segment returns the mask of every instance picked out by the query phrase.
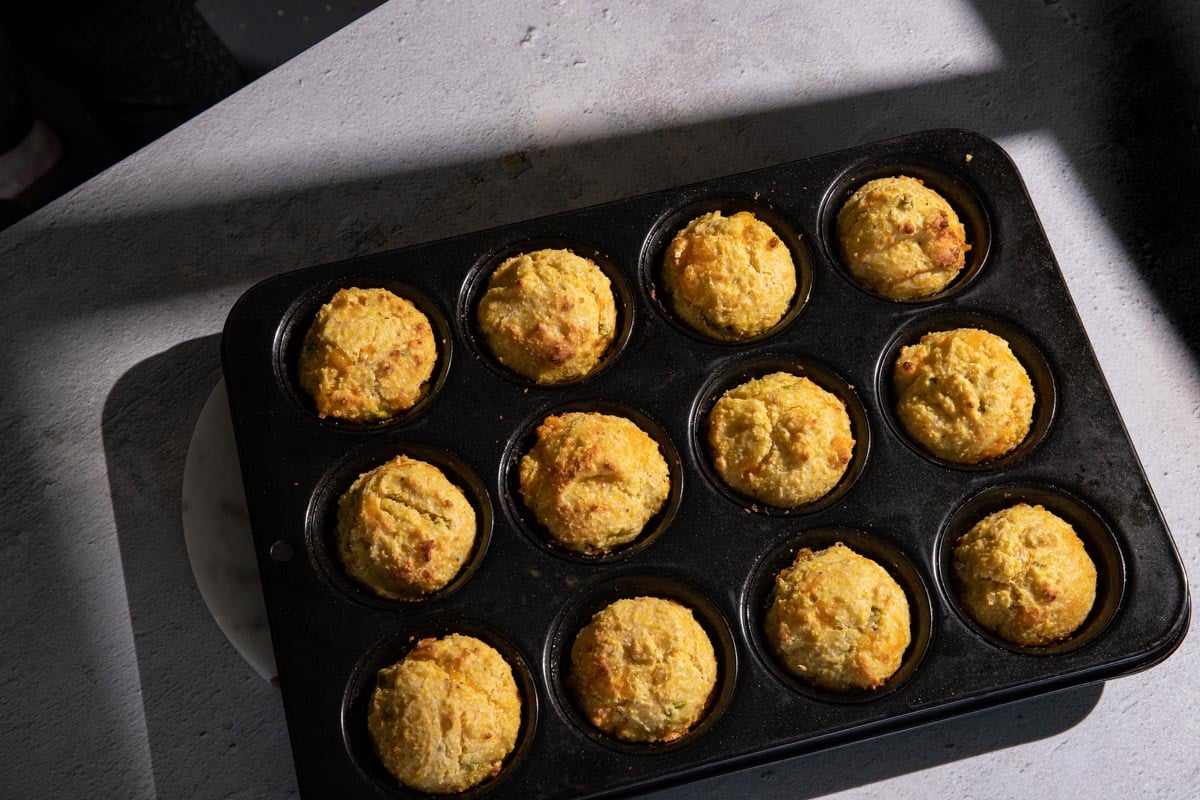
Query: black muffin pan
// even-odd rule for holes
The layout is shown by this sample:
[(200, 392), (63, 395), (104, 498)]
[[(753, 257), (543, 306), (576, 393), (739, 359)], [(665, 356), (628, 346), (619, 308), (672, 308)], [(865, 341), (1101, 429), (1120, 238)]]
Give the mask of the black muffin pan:
[[(635, 793), (867, 737), (942, 717), (1144, 669), (1169, 656), (1188, 630), (1189, 600), (1183, 569), (1018, 172), (1002, 149), (977, 133), (937, 130), (428, 244), (276, 276), (247, 291), (228, 317), (223, 340), (224, 368), (300, 789), (309, 798), (403, 798), (420, 796), (392, 780), (374, 755), (364, 726), (376, 671), (397, 660), (420, 638), (459, 630), (491, 642), (512, 663), (525, 708), (518, 745), (499, 775), (462, 796), (548, 798)], [(624, 744), (592, 728), (574, 707), (565, 682), (572, 638), (596, 610), (619, 597), (673, 597), (693, 608), (718, 654), (719, 681), (706, 717), (684, 739), (665, 745)], [(659, 440), (674, 479), (671, 499), (638, 542), (603, 557), (585, 557), (552, 545), (515, 493), (514, 466), (545, 414), (572, 408), (628, 414)], [(759, 631), (774, 574), (800, 549), (839, 542), (879, 561), (903, 586), (912, 608), (913, 640), (899, 672), (877, 691), (834, 695), (806, 685), (776, 664)], [(1073, 523), (1098, 567), (1098, 596), (1092, 615), (1072, 638), (1046, 648), (1017, 648), (978, 628), (957, 604), (949, 555), (954, 539), (985, 514), (1020, 500), (1044, 504)], [(846, 399), (858, 445), (847, 475), (828, 498), (801, 509), (778, 509), (755, 504), (723, 486), (707, 462), (703, 416), (721, 391), (746, 378), (781, 369), (804, 375)], [(331, 544), (337, 498), (358, 474), (400, 453), (431, 461), (463, 488), (481, 523), (477, 548), (456, 582), (426, 599), (381, 601), (344, 576)], [(967, 324), (1004, 334), (1032, 377), (1038, 396), (1030, 438), (1003, 460), (970, 467), (941, 462), (910, 441), (891, 411), (890, 369), (899, 347), (926, 332)], [(489, 273), (504, 256), (545, 246), (566, 247), (595, 260), (612, 278), (620, 317), (616, 342), (599, 372), (568, 385), (541, 388), (493, 361), (474, 326), (474, 309)], [(413, 300), (432, 320), (440, 354), (428, 394), (414, 409), (384, 424), (358, 425), (319, 419), (295, 377), (299, 344), (316, 311), (338, 288), (382, 286)], [(684, 327), (668, 309), (657, 271), (670, 236), (694, 216), (715, 209), (752, 211), (772, 225), (795, 258), (799, 281), (791, 310), (776, 328), (748, 343), (717, 343)], [(889, 302), (857, 286), (839, 261), (832, 235), (837, 208), (867, 179), (900, 174), (918, 176), (954, 204), (973, 244), (964, 273), (938, 296), (919, 302)]]

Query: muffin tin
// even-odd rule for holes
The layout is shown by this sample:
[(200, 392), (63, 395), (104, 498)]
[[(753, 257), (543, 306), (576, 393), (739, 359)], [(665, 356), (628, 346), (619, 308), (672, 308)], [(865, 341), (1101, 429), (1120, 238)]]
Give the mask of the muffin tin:
[[(1013, 162), (992, 141), (968, 131), (938, 130), (419, 246), (276, 276), (250, 289), (230, 312), (223, 338), (224, 368), (299, 784), (304, 797), (405, 798), (419, 796), (393, 782), (373, 755), (365, 729), (365, 705), (379, 668), (395, 661), (420, 637), (458, 631), (488, 640), (511, 661), (526, 707), (517, 747), (501, 774), (461, 797), (591, 797), (647, 790), (867, 737), (945, 716), (1144, 669), (1169, 656), (1187, 631), (1190, 604), (1183, 569)], [(564, 687), (564, 654), (589, 615), (613, 599), (644, 594), (676, 598), (694, 608), (716, 647), (721, 675), (710, 712), (691, 734), (667, 746), (621, 744), (587, 725)], [(582, 557), (551, 545), (515, 496), (513, 460), (526, 450), (532, 427), (547, 413), (568, 408), (614, 411), (653, 421), (675, 481), (671, 500), (642, 540), (603, 558)], [(913, 643), (898, 674), (877, 692), (835, 695), (802, 685), (774, 662), (759, 630), (773, 575), (801, 548), (841, 541), (882, 563), (908, 593), (914, 620)], [(715, 392), (741, 377), (779, 368), (798, 371), (847, 398), (858, 444), (853, 465), (829, 499), (795, 511), (757, 506), (724, 489), (708, 465), (701, 425)], [(1094, 614), (1071, 640), (1045, 648), (1015, 648), (982, 631), (958, 609), (947, 559), (953, 537), (997, 506), (1022, 500), (1043, 503), (1075, 524), (1101, 574)], [(384, 602), (343, 576), (331, 545), (332, 505), (357, 474), (402, 452), (434, 462), (464, 488), (482, 524), (477, 550), (455, 583), (427, 599)], [(896, 349), (921, 333), (967, 321), (1009, 337), (1039, 391), (1033, 433), (1015, 454), (971, 468), (939, 462), (908, 440), (891, 412), (890, 370)], [(479, 286), (504, 255), (544, 246), (565, 246), (597, 260), (613, 277), (621, 321), (616, 344), (599, 372), (565, 386), (539, 387), (494, 363), (473, 326)], [(415, 409), (387, 423), (361, 426), (318, 419), (294, 377), (298, 343), (319, 306), (339, 288), (384, 286), (415, 301), (432, 320), (441, 353), (429, 394)], [(665, 241), (694, 215), (717, 209), (754, 211), (776, 228), (795, 255), (800, 281), (792, 312), (769, 334), (746, 343), (718, 343), (682, 328), (665, 304), (655, 276)], [(870, 178), (898, 174), (918, 175), (955, 205), (975, 246), (962, 275), (935, 298), (914, 302), (886, 301), (857, 287), (836, 259), (831, 220), (850, 191)]]

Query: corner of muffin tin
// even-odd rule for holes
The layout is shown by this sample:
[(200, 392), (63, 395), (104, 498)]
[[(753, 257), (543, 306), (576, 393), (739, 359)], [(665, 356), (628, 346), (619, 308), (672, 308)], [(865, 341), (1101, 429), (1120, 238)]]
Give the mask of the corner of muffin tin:
[[(895, 146), (862, 156), (868, 148), (820, 158), (808, 200), (788, 205), (769, 184), (793, 164), (616, 203), (609, 215), (638, 230), (619, 234), (611, 250), (603, 235), (604, 206), (585, 224), (571, 224), (571, 214), (415, 248), (421, 258), (441, 247), (452, 255), (429, 268), (467, 277), (453, 295), (415, 272), (407, 273), (422, 290), (397, 277), (390, 254), (326, 268), (287, 305), (272, 336), (273, 379), (293, 411), (333, 429), (373, 435), (351, 441), (317, 479), (304, 511), (305, 549), (322, 590), (350, 598), (371, 620), (341, 684), (341, 733), (353, 769), (386, 797), (426, 797), (401, 786), (378, 764), (365, 729), (365, 706), (379, 669), (400, 659), (419, 638), (461, 632), (493, 644), (512, 666), (524, 701), (519, 743), (498, 776), (456, 797), (487, 797), (508, 788), (537, 795), (530, 772), (539, 767), (538, 746), (603, 764), (627, 756), (675, 776), (717, 762), (749, 718), (738, 697), (817, 712), (829, 707), (862, 717), (865, 735), (882, 715), (902, 714), (937, 690), (924, 684), (944, 658), (989, 659), (999, 652), (1028, 665), (1093, 650), (1116, 627), (1129, 596), (1127, 554), (1111, 523), (1075, 490), (1048, 483), (1038, 471), (1058, 410), (1058, 384), (1046, 349), (1026, 326), (994, 312), (983, 273), (998, 269), (992, 201), (968, 168), (922, 152), (919, 133), (906, 156), (897, 159)], [(692, 608), (712, 640), (722, 672), (710, 711), (690, 733), (672, 744), (642, 745), (621, 742), (589, 725), (564, 682), (573, 638), (597, 610), (618, 598), (645, 595), (673, 598)], [(881, 563), (904, 589), (912, 611), (913, 639), (898, 673), (876, 691), (839, 694), (809, 687), (778, 664), (763, 639), (762, 614), (775, 576), (799, 548), (837, 542)], [(516, 466), (545, 416), (573, 409), (629, 416), (658, 441), (671, 472), (672, 492), (649, 533), (611, 554), (591, 558), (553, 545), (520, 500)], [(1037, 500), (1069, 521), (1099, 525), (1079, 531), (1102, 579), (1095, 610), (1078, 635), (1048, 648), (1021, 648), (984, 632), (960, 609), (948, 567), (951, 542), (1003, 498)], [(443, 591), (401, 602), (378, 598), (345, 576), (332, 546), (337, 500), (356, 477), (402, 452), (440, 467), (475, 506), (481, 536), (460, 575)], [(1032, 378), (1037, 396), (1032, 432), (1013, 454), (971, 467), (940, 461), (911, 441), (893, 414), (890, 372), (898, 349), (926, 332), (966, 324), (984, 328), (1007, 338)], [(703, 426), (719, 393), (743, 381), (778, 369), (803, 375), (845, 400), (856, 442), (853, 462), (838, 486), (824, 499), (795, 510), (756, 505), (728, 488), (710, 465)], [(295, 374), (300, 343), (318, 308), (340, 287), (385, 287), (413, 301), (429, 317), (439, 342), (439, 364), (420, 403), (395, 419), (367, 426), (318, 419)], [(552, 387), (532, 383), (494, 361), (475, 325), (475, 307), (493, 269), (507, 256), (543, 247), (564, 247), (595, 261), (611, 277), (620, 319), (615, 343), (597, 373)], [(750, 210), (773, 226), (791, 249), (799, 274), (791, 309), (774, 329), (751, 340), (731, 344), (703, 337), (676, 319), (656, 279), (669, 238), (697, 215), (716, 210)], [(909, 302), (887, 301), (858, 286), (842, 266), (832, 237), (838, 207), (867, 179), (911, 173), (948, 198), (976, 243), (963, 274), (935, 297)], [(529, 558), (529, 573), (542, 582), (561, 572), (566, 586), (545, 630), (530, 634), (496, 622), (491, 608), (470, 605), (472, 577), (497, 585), (500, 556)], [(880, 471), (908, 470), (938, 481), (938, 499), (957, 493), (919, 548), (885, 516), (862, 519), (855, 505)], [(459, 392), (465, 379), (487, 383), (484, 391), (521, 395), (522, 419), (497, 442), (462, 440), (460, 432), (437, 429), (439, 392)], [(720, 578), (697, 571), (677, 519), (696, 504), (722, 523), (744, 524), (728, 544), (738, 572)], [(879, 309), (870, 359), (854, 358), (854, 373), (807, 322), (832, 301), (856, 310)], [(680, 354), (694, 374), (671, 385), (678, 398), (668, 417), (656, 388), (623, 384), (624, 365), (644, 370), (646, 349)], [(295, 558), (262, 571), (269, 603), (284, 608), (307, 566)], [(632, 768), (614, 778), (632, 790), (663, 782)], [(254, 529), (260, 545), (293, 538), (292, 532)], [(967, 644), (952, 657), (939, 654), (938, 641), (958, 638)], [(1003, 152), (989, 143), (991, 170), (1006, 169)], [(770, 753), (799, 752), (797, 743), (774, 743)], [(251, 403), (233, 386), (230, 403)], [(247, 491), (252, 502), (269, 502), (272, 496)], [(277, 463), (242, 448), (242, 458)], [(284, 424), (304, 436), (303, 423), (285, 419)], [(529, 389), (562, 391), (558, 401)], [(613, 788), (600, 778), (585, 791)], [(898, 457), (916, 452), (924, 463)], [(483, 248), (461, 244), (474, 236)]]

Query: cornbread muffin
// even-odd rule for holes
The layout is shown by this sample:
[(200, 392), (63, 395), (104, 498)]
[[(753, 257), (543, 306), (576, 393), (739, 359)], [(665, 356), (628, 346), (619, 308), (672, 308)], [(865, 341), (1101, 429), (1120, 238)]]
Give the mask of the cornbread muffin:
[(962, 328), (925, 334), (918, 343), (902, 348), (892, 375), (897, 398), (896, 413), (907, 432), (930, 453), (953, 463), (976, 464), (1008, 454), (1024, 440), (1031, 427), (1035, 393), (1027, 372), (1003, 338), (984, 330)]
[(379, 671), (368, 712), (368, 730), (380, 761), (401, 783), (418, 791), (441, 794), (464, 791), (498, 774), (515, 745), (521, 722), (522, 702), (509, 664), (495, 649), (474, 637), (452, 634), (441, 639), (421, 639), (402, 661)]
[(515, 256), (504, 261), (490, 277), (487, 290), (478, 306), (478, 323), (492, 352), (501, 363), (538, 383), (551, 384), (583, 377), (594, 370), (614, 340), (617, 319), (615, 302), (610, 280), (592, 261), (563, 249), (546, 249)]
[(712, 408), (708, 420), (708, 439), (716, 471), (731, 488), (752, 498), (777, 507), (794, 507), (817, 501), (835, 487), (848, 468), (855, 443), (844, 401), (806, 378), (779, 371), (750, 381), (726, 391)]
[(650, 519), (662, 508), (670, 489), (669, 469), (656, 441), (626, 417), (590, 412), (572, 412), (547, 417), (536, 430), (537, 443), (521, 460), (519, 470), (520, 493), (526, 505), (560, 545), (572, 550), (589, 554), (605, 553), (636, 538)]
[(433, 465), (402, 455), (359, 476), (339, 500), (337, 526), (337, 552), (349, 576), (383, 598), (400, 599), (437, 591), (454, 579), (472, 551), (477, 533), (476, 514), (461, 490)]
[(823, 550), (800, 549), (793, 565), (779, 572), (765, 621), (765, 633), (775, 654), (792, 673), (816, 686), (833, 691), (868, 690), (877, 688), (896, 672), (911, 641), (909, 604), (903, 590), (882, 566), (839, 543)]
[(695, 218), (674, 237), (667, 251), (663, 268), (663, 280), (674, 310), (683, 321), (702, 334), (724, 341), (743, 340), (764, 333), (777, 324), (788, 311), (797, 286), (796, 272), (789, 249), (770, 226), (744, 210), (726, 218), (719, 210)]
[(1021, 503), (984, 517), (954, 544), (954, 570), (964, 608), (983, 627), (1018, 645), (1042, 645), (1066, 638), (1084, 622), (1094, 604), (1097, 580), (1096, 568), (1075, 531), (1067, 522), (1039, 505)]
[(683, 736), (703, 717), (717, 682), (717, 664), (712, 643), (689, 609), (672, 600), (650, 597), (619, 600), (597, 613), (577, 637), (572, 649), (569, 683), (586, 717), (599, 729), (622, 740), (632, 742), (670, 742)]
[(912, 300), (936, 294), (958, 275), (965, 263), (965, 254), (971, 247), (966, 241), (965, 230), (954, 210), (940, 194), (924, 186), (921, 180), (906, 175), (869, 181), (857, 190), (842, 207), (837, 218), (838, 243), (842, 259), (855, 279), (868, 290), (894, 300)]
[(319, 311), (304, 339), (299, 361), (299, 377), (302, 388), (314, 399), (318, 415), (323, 418), (330, 416), (353, 422), (370, 422), (389, 418), (415, 405), (425, 392), (437, 359), (437, 348), (429, 319), (409, 301), (385, 289), (340, 289)]

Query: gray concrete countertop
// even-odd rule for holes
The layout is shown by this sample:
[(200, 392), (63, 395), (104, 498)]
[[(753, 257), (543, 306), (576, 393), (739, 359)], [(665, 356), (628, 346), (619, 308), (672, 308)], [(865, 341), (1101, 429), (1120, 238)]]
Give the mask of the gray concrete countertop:
[[(1014, 158), (1028, 185), (1141, 458), (1191, 575), (1200, 574), (1200, 320), (1195, 262), (1200, 64), (1195, 45), (1200, 13), (1194, 4), (1091, 2), (642, 3), (626, 0), (455, 4), (417, 1), (388, 4), (0, 236), (3, 275), (0, 416), (4, 514), (0, 542), (0, 794), (13, 797), (283, 797), (297, 792), (280, 698), (240, 660), (206, 612), (186, 564), (178, 505), (183, 461), (193, 422), (219, 373), (217, 337), (231, 304), (250, 284), (275, 273), (582, 206), (932, 127), (968, 127), (998, 139)], [(1193, 635), (1170, 660), (1152, 671), (682, 787), (661, 797), (1194, 798), (1200, 785), (1200, 637)]]

